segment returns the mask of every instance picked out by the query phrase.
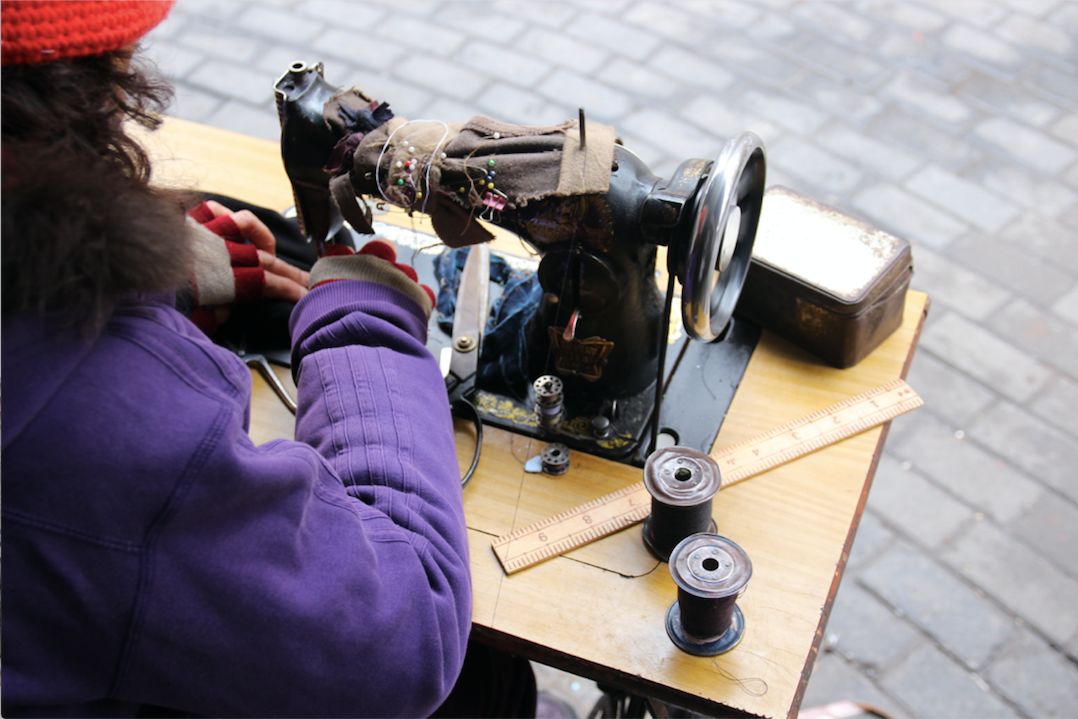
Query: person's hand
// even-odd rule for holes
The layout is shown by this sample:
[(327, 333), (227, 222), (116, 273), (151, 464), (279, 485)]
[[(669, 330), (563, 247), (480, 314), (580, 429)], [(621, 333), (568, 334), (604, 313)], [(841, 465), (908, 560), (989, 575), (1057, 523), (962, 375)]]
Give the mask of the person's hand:
[[(190, 211), (189, 215), (197, 222), (223, 239), (230, 261), (233, 277), (233, 299), (238, 302), (259, 299), (281, 299), (296, 302), (306, 294), (309, 278), (307, 273), (284, 262), (276, 257), (274, 236), (264, 223), (248, 210), (234, 212), (214, 201), (206, 201)], [(225, 288), (225, 301), (207, 301), (200, 289), (198, 305), (222, 305), (230, 302)]]
[(329, 245), (324, 256), (313, 267), (310, 274), (311, 289), (332, 282), (346, 280), (356, 280), (375, 283), (392, 288), (411, 299), (419, 306), (425, 317), (429, 316), (435, 302), (435, 295), (429, 286), (419, 283), (415, 269), (407, 264), (397, 262), (396, 250), (391, 243), (383, 239), (377, 239), (367, 242), (357, 253), (342, 245)]

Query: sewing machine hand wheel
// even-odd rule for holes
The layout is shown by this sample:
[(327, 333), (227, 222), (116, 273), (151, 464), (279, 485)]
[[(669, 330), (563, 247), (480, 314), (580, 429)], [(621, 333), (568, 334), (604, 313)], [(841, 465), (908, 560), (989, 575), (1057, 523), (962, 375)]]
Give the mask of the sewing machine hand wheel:
[[(747, 132), (727, 142), (713, 165), (697, 197), (695, 212), (681, 278), (683, 287), (682, 302), (683, 324), (691, 337), (711, 343), (723, 335), (732, 316), (748, 271), (764, 193), (765, 175), (765, 159), (762, 142), (755, 134)], [(728, 232), (728, 224), (735, 232)]]

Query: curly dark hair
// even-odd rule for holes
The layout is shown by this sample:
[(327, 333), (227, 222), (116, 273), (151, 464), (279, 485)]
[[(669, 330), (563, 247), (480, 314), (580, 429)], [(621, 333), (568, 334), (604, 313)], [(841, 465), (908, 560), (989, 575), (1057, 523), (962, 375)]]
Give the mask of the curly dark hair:
[(185, 195), (150, 186), (151, 166), (145, 150), (127, 132), (128, 121), (154, 130), (160, 123), (158, 114), (172, 97), (169, 85), (125, 51), (36, 65), (14, 65), (2, 67), (2, 115), (2, 312), (56, 316), (66, 324), (92, 328), (102, 324), (115, 302), (140, 293), (168, 292), (182, 286), (188, 275), (188, 254), (183, 237)]

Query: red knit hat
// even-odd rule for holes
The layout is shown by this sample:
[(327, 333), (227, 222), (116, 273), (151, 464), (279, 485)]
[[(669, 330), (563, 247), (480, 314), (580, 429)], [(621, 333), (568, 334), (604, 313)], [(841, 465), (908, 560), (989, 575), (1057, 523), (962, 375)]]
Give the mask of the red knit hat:
[(159, 23), (168, 14), (174, 0), (3, 0), (0, 10), (0, 48), (3, 65), (44, 63), (61, 59), (103, 54), (130, 46)]

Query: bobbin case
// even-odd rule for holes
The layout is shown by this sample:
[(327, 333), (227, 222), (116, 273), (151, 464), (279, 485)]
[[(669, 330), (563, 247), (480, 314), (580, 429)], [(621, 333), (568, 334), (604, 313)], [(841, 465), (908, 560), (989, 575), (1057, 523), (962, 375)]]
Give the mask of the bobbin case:
[(910, 243), (781, 187), (771, 187), (766, 193), (748, 275), (735, 313), (750, 320), (813, 353), (835, 367), (844, 368), (855, 365), (901, 325), (906, 292), (913, 272)]
[(643, 524), (643, 536), (646, 546), (658, 557), (665, 560), (679, 541), (694, 533), (715, 530), (716, 526), (711, 516), (712, 499), (721, 487), (720, 471), (717, 463), (707, 454), (687, 447), (675, 446), (654, 451), (647, 459), (644, 469), (644, 484), (652, 498), (651, 513)]
[(744, 615), (736, 602), (752, 575), (752, 564), (745, 550), (728, 538), (712, 533), (697, 533), (682, 540), (670, 555), (669, 570), (678, 589), (678, 597), (666, 614), (667, 635), (682, 650), (698, 656), (713, 656), (730, 650), (741, 640), (745, 629)]

